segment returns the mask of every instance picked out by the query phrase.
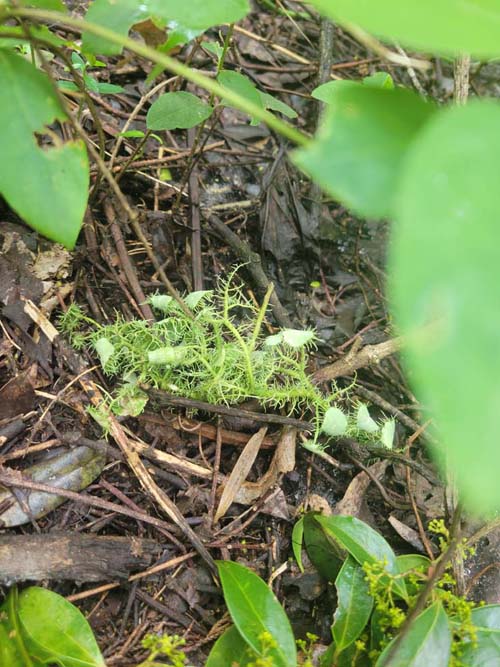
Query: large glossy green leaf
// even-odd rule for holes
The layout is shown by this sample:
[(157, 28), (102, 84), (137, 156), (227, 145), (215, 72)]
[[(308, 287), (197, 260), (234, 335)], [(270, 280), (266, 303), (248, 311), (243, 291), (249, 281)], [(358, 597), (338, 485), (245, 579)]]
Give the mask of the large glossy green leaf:
[[(90, 6), (86, 16), (87, 20), (112, 30), (126, 37), (132, 25), (143, 20), (149, 16), (153, 16), (169, 23), (174, 22), (183, 26), (186, 31), (201, 31), (218, 24), (235, 22), (243, 18), (249, 10), (248, 0), (195, 0), (184, 2), (176, 0), (112, 0), (95, 0)], [(90, 52), (111, 55), (121, 53), (122, 47), (90, 33), (83, 33), (83, 49)]]
[(486, 605), (472, 610), (472, 623), (477, 627), (493, 630), (500, 631), (500, 604), (496, 604), (492, 605)]
[[(123, 36), (127, 36), (131, 26), (147, 18), (150, 13), (147, 0), (113, 0), (94, 0), (90, 5), (86, 15), (88, 21), (109, 29)], [(85, 31), (82, 37), (82, 49), (86, 52), (105, 55), (111, 55), (121, 53), (123, 47)]]
[(447, 617), (440, 603), (436, 602), (416, 618), (403, 638), (397, 649), (393, 651), (394, 640), (387, 646), (378, 659), (375, 667), (448, 667), (450, 658), (452, 637)]
[(498, 0), (417, 0), (377, 0), (310, 0), (311, 4), (318, 8), (322, 13), (345, 25), (355, 24), (365, 30), (390, 41), (397, 41), (417, 49), (439, 53), (470, 53), (478, 57), (490, 57), (500, 55), (500, 44), (498, 37), (500, 30), (500, 5)]
[[(318, 514), (315, 518), (323, 530), (328, 539), (339, 544), (348, 551), (353, 558), (361, 565), (365, 563), (385, 562), (386, 571), (393, 575), (399, 575), (399, 570), (395, 554), (385, 539), (376, 531), (362, 521), (354, 517), (341, 515), (327, 517)], [(406, 588), (403, 579), (395, 580), (394, 589), (402, 598), (407, 599)]]
[(234, 662), (240, 667), (246, 667), (250, 662), (254, 662), (258, 656), (254, 653), (239, 633), (236, 626), (231, 626), (218, 638), (211, 650), (206, 662), (205, 667), (221, 667), (225, 666), (230, 667)]
[(4, 50), (0, 50), (0, 142), (2, 147), (0, 165), (0, 193), (14, 210), (32, 227), (50, 239), (64, 244), (70, 249), (74, 247), (82, 222), (88, 195), (89, 167), (85, 147), (81, 141), (72, 141), (49, 147), (40, 147), (37, 142), (36, 132), (43, 135), (45, 127), (57, 120), (65, 120), (65, 115), (45, 74), (38, 70), (23, 58)]
[(58, 663), (63, 667), (106, 667), (92, 631), (86, 619), (77, 608), (60, 595), (39, 587), (30, 587), (22, 592), (19, 596), (17, 610), (21, 631), (25, 645), (29, 653), (44, 664)]
[(205, 0), (190, 0), (184, 3), (177, 0), (149, 0), (152, 13), (168, 21), (174, 20), (183, 25), (193, 29), (204, 29), (224, 23), (235, 23), (244, 17), (250, 10), (248, 0)]
[(403, 170), (397, 206), (397, 218), (390, 247), (389, 280), (393, 314), (400, 331), (409, 338), (403, 357), (410, 371), (409, 377), (418, 396), (433, 413), (450, 466), (456, 471), (458, 484), (470, 506), (479, 510), (494, 510), (500, 508), (500, 487), (497, 474), (500, 463), (500, 449), (498, 445), (500, 398), (498, 379), (500, 375), (499, 333), (500, 327), (500, 200), (498, 191), (500, 167), (500, 104), (487, 100), (441, 111), (424, 129), (410, 151)]
[(297, 658), (295, 640), (287, 615), (269, 587), (253, 572), (240, 564), (228, 561), (219, 561), (217, 564), (227, 607), (237, 630), (246, 642), (258, 655), (262, 655), (262, 633), (269, 632), (276, 642), (277, 646), (269, 651), (269, 655), (273, 657), (276, 667), (295, 667)]
[(500, 667), (500, 631), (486, 631), (482, 630), (477, 632), (476, 642), (466, 645), (462, 655), (460, 657), (461, 664), (465, 667)]
[(373, 598), (369, 593), (368, 585), (365, 580), (366, 576), (362, 568), (350, 555), (344, 563), (335, 582), (337, 591), (338, 605), (334, 615), (332, 627), (332, 633), (335, 643), (337, 652), (341, 652), (350, 645), (360, 636), (368, 621), (373, 607)]
[(359, 83), (350, 82), (328, 90), (329, 106), (316, 137), (307, 147), (296, 152), (293, 157), (299, 167), (317, 182), (336, 199), (359, 214), (371, 218), (389, 217), (392, 213), (402, 161), (411, 142), (435, 111), (435, 107), (407, 89), (379, 89)]
[(160, 96), (151, 106), (148, 111), (146, 120), (148, 129), (155, 130), (169, 130), (181, 128), (185, 129), (193, 127), (210, 117), (213, 108), (191, 93), (184, 91), (166, 93)]
[(310, 512), (304, 515), (304, 542), (308, 557), (321, 576), (331, 582), (335, 581), (347, 554), (335, 543), (327, 539), (324, 530), (316, 520), (317, 513)]
[(16, 3), (23, 6), (29, 6), (38, 8), (64, 12), (66, 11), (66, 7), (62, 0), (25, 0)]

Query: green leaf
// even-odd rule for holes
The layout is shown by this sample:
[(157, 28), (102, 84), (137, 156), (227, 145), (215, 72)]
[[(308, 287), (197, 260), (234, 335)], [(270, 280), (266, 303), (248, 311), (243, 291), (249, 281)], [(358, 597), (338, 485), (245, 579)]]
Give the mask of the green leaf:
[(417, 554), (404, 554), (396, 557), (397, 565), (400, 573), (405, 574), (413, 570), (418, 570), (425, 574), (431, 565), (430, 559), (425, 556)]
[[(231, 70), (222, 70), (218, 77), (218, 82), (222, 85), (254, 104), (263, 108), (263, 105), (260, 93), (258, 90), (248, 77), (238, 72)], [(229, 107), (234, 105), (231, 103), (227, 103)], [(238, 107), (244, 111), (245, 111), (245, 107)]]
[(365, 573), (358, 563), (350, 555), (345, 561), (337, 577), (335, 584), (337, 590), (338, 604), (334, 617), (332, 628), (332, 633), (338, 654), (350, 645), (360, 636), (368, 621), (373, 607), (373, 598), (369, 593), (368, 585), (365, 579)]
[[(112, 30), (125, 37), (133, 25), (151, 16), (164, 20), (170, 23), (175, 22), (184, 28), (184, 37), (188, 31), (199, 32), (218, 24), (235, 22), (243, 18), (249, 10), (248, 1), (244, 0), (193, 0), (183, 3), (175, 0), (111, 0), (94, 0), (89, 9), (86, 16), (87, 20)], [(83, 36), (82, 44), (84, 51), (109, 55), (121, 53), (122, 47), (87, 32)]]
[(177, 21), (170, 21), (168, 24), (168, 37), (165, 43), (160, 46), (158, 50), (163, 53), (167, 53), (177, 46), (187, 43), (191, 41), (201, 34), (204, 30), (188, 28), (182, 25)]
[(217, 42), (207, 42), (203, 41), (202, 45), (205, 49), (217, 57), (218, 64), (220, 62), (224, 51), (223, 47)]
[[(258, 90), (248, 77), (238, 72), (230, 70), (223, 70), (218, 77), (218, 82), (222, 85), (251, 103), (263, 109), (268, 107), (271, 108), (265, 94)], [(247, 108), (243, 105), (236, 105), (222, 98), (222, 102), (227, 106), (237, 108), (245, 112)], [(251, 125), (258, 125), (261, 121), (251, 117)]]
[(0, 142), (2, 146), (2, 159), (0, 163), (0, 192), (12, 208), (33, 228), (50, 239), (59, 242), (72, 250), (78, 236), (87, 202), (89, 175), (88, 157), (82, 141), (70, 141), (57, 146), (39, 147), (35, 133), (44, 134), (44, 128), (57, 120), (63, 121), (66, 117), (46, 75), (34, 67), (23, 58), (1, 49), (0, 54)]
[(479, 630), (477, 634), (476, 642), (467, 644), (466, 645), (460, 657), (461, 664), (467, 667), (500, 667), (500, 632), (495, 630), (491, 631), (487, 631)]
[[(324, 531), (327, 538), (338, 543), (351, 554), (360, 565), (367, 563), (385, 562), (386, 571), (393, 575), (399, 575), (399, 570), (395, 554), (390, 546), (380, 534), (365, 523), (354, 517), (342, 515), (326, 517), (318, 514), (315, 519)], [(394, 589), (401, 598), (407, 599), (406, 587), (403, 580), (395, 580)]]
[(153, 130), (169, 130), (181, 128), (184, 129), (194, 127), (208, 118), (212, 115), (213, 108), (205, 103), (196, 96), (188, 92), (183, 91), (164, 93), (152, 104), (147, 113), (146, 121), (148, 129)]
[(348, 85), (339, 86), (332, 89), (328, 108), (315, 139), (305, 148), (294, 153), (294, 159), (298, 166), (343, 204), (362, 216), (374, 218), (389, 217), (393, 212), (403, 158), (411, 142), (433, 114), (435, 107), (407, 89), (383, 90), (352, 82), (344, 82)]
[(372, 667), (373, 664), (365, 653), (359, 652), (354, 644), (352, 644), (338, 655), (335, 652), (335, 644), (333, 641), (332, 643), (321, 657), (319, 663), (320, 667)]
[(311, 93), (312, 97), (328, 104), (332, 104), (336, 101), (338, 92), (343, 89), (357, 89), (363, 83), (359, 81), (347, 80), (334, 80), (317, 86)]
[(302, 559), (302, 550), (304, 535), (304, 517), (301, 517), (294, 525), (292, 533), (292, 548), (294, 555), (300, 571), (303, 573), (304, 569)]
[(269, 94), (261, 91), (258, 91), (261, 99), (261, 103), (264, 108), (281, 113), (287, 117), (291, 119), (297, 118), (298, 116), (297, 112), (292, 108), (288, 105), (280, 100)]
[[(119, 0), (94, 0), (90, 5), (85, 18), (90, 22), (109, 29), (122, 36), (127, 36), (131, 26), (147, 18), (150, 13), (147, 0)], [(122, 47), (103, 38), (96, 36), (89, 32), (84, 32), (82, 36), (82, 51), (105, 55), (113, 55), (121, 53)]]
[(139, 130), (129, 130), (125, 132), (122, 132), (118, 135), (127, 138), (142, 138), (146, 135), (143, 131)]
[(66, 12), (67, 10), (65, 5), (62, 0), (20, 0), (17, 4), (21, 6), (28, 6), (35, 7), (41, 9), (46, 9), (55, 11)]
[(106, 82), (97, 82), (97, 92), (100, 94), (116, 94), (125, 92), (125, 89), (121, 86), (115, 84), (111, 84)]
[(314, 98), (320, 100), (328, 104), (335, 103), (337, 92), (342, 89), (357, 89), (360, 85), (382, 89), (394, 89), (394, 83), (392, 78), (387, 72), (377, 72), (375, 74), (365, 77), (361, 81), (345, 80), (335, 80), (322, 84), (314, 89), (310, 95)]
[(249, 646), (241, 636), (235, 626), (231, 626), (225, 630), (223, 634), (218, 638), (211, 650), (206, 663), (204, 667), (220, 667), (225, 666), (229, 667), (235, 663), (240, 667), (246, 667), (249, 663), (254, 661), (258, 656), (251, 650)]
[(500, 604), (495, 604), (493, 605), (486, 605), (472, 610), (472, 623), (478, 628), (500, 631)]
[[(0, 48), (13, 48), (17, 46), (29, 45), (29, 40), (26, 38), (24, 29), (20, 26), (15, 26), (1, 25), (1, 31), (3, 36), (0, 39)], [(30, 25), (30, 34), (33, 38), (45, 41), (51, 45), (57, 47), (68, 46), (72, 43), (63, 39), (48, 29), (48, 27), (43, 25)], [(8, 34), (12, 37), (7, 37)]]
[(396, 41), (419, 50), (452, 54), (469, 53), (481, 59), (500, 55), (500, 45), (498, 39), (500, 28), (500, 6), (496, 0), (468, 0), (464, 2), (453, 0), (439, 0), (438, 4), (430, 0), (403, 3), (398, 0), (380, 0), (376, 3), (366, 0), (310, 0), (311, 4), (318, 8), (323, 14), (344, 25), (355, 24), (368, 32), (391, 41)]
[(363, 78), (362, 83), (366, 86), (378, 88), (383, 89), (394, 89), (394, 82), (390, 74), (380, 71), (382, 72), (377, 72), (369, 76)]
[(31, 587), (24, 590), (19, 596), (17, 611), (22, 634), (27, 650), (40, 661), (47, 663), (59, 663), (65, 667), (106, 667), (92, 631), (86, 619), (77, 608), (60, 595), (39, 587)]
[(243, 18), (250, 11), (248, 0), (213, 0), (190, 0), (184, 3), (177, 0), (149, 0), (149, 4), (152, 14), (170, 21), (175, 21), (184, 26), (194, 29), (202, 30), (225, 23), (234, 23)]
[(497, 441), (500, 410), (498, 336), (500, 325), (498, 270), (500, 265), (500, 200), (498, 196), (498, 175), (500, 168), (500, 106), (495, 102), (485, 100), (443, 110), (424, 129), (408, 155), (399, 190), (397, 217), (390, 246), (389, 279), (393, 315), (400, 331), (409, 337), (402, 357), (411, 371), (410, 380), (420, 400), (432, 411), (442, 444), (437, 454), (445, 449), (448, 463), (456, 473), (458, 486), (472, 510), (496, 510), (500, 505), (500, 489), (497, 472), (500, 465), (500, 451)]
[(10, 591), (5, 601), (0, 607), (0, 665), (7, 667), (32, 667), (33, 664), (26, 650), (23, 639), (19, 631), (19, 624), (17, 616), (17, 603), (18, 595), (17, 588), (13, 587)]
[(304, 542), (308, 557), (321, 576), (331, 582), (335, 582), (347, 553), (341, 549), (336, 542), (328, 540), (323, 529), (316, 520), (316, 517), (321, 515), (315, 512), (310, 512), (304, 515)]
[(261, 647), (262, 643), (260, 638), (264, 632), (269, 633), (277, 643), (276, 647), (269, 650), (268, 655), (272, 657), (276, 667), (295, 667), (297, 658), (295, 641), (288, 617), (271, 590), (257, 575), (247, 568), (239, 564), (228, 561), (219, 561), (217, 564), (227, 607), (234, 623), (242, 637), (258, 655), (262, 655)]
[(375, 667), (430, 667), (448, 667), (450, 658), (452, 637), (447, 617), (440, 603), (436, 602), (418, 616), (410, 627), (399, 645), (399, 649), (391, 656), (391, 652), (395, 639), (390, 643), (382, 653), (376, 663)]
[(344, 435), (347, 429), (348, 423), (348, 419), (342, 410), (336, 407), (329, 407), (325, 413), (322, 425), (321, 426), (321, 431), (332, 437), (336, 437)]

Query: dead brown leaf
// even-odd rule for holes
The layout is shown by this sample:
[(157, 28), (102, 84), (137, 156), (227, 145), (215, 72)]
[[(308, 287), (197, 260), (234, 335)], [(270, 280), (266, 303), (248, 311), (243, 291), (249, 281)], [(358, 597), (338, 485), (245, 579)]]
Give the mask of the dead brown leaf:
[(230, 506), (234, 501), (241, 486), (245, 480), (251, 469), (259, 451), (263, 440), (267, 432), (267, 427), (264, 427), (251, 437), (241, 453), (224, 487), (214, 520), (216, 522), (225, 515)]

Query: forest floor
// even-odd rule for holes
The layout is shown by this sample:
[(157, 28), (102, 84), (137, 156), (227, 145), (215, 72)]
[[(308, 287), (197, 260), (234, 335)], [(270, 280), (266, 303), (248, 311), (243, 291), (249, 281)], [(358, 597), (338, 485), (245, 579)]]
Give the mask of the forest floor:
[[(334, 603), (331, 590), (312, 569), (301, 573), (292, 555), (292, 526), (306, 508), (350, 513), (378, 529), (398, 553), (433, 552), (436, 546), (424, 528), (432, 518), (448, 517), (450, 486), (431, 464), (427, 447), (431, 438), (425, 411), (410, 390), (396, 353), (376, 364), (366, 363), (370, 349), (394, 339), (384, 294), (387, 224), (361, 221), (319, 191), (289, 163), (283, 141), (262, 124), (251, 125), (246, 114), (229, 108), (219, 109), (202, 130), (178, 130), (148, 137), (137, 155), (138, 138), (120, 136), (124, 129), (145, 132), (146, 111), (156, 92), (176, 89), (183, 82), (162, 73), (149, 85), (150, 63), (126, 53), (91, 71), (97, 79), (122, 86), (125, 92), (113, 95), (89, 94), (95, 110), (82, 107), (80, 119), (85, 130), (104, 150), (105, 160), (132, 208), (140, 215), (141, 240), (93, 165), (90, 204), (78, 246), (71, 254), (27, 229), (0, 199), (0, 293), (1, 305), (0, 374), (0, 470), (10, 491), (0, 489), (0, 547), (15, 543), (24, 555), (10, 575), (0, 563), (0, 585), (28, 579), (44, 582), (76, 603), (88, 617), (108, 665), (136, 665), (145, 657), (139, 641), (150, 631), (183, 635), (190, 664), (201, 667), (212, 644), (227, 625), (221, 593), (186, 526), (215, 559), (233, 559), (250, 566), (268, 581), (287, 611), (298, 636), (312, 631), (328, 644)], [(369, 452), (354, 442), (334, 442), (327, 448), (337, 467), (301, 446), (300, 421), (311, 416), (295, 412), (289, 425), (294, 431), (292, 465), (275, 473), (270, 484), (265, 480), (284, 426), (269, 422), (264, 442), (247, 479), (258, 489), (247, 505), (234, 502), (221, 520), (214, 522), (220, 491), (219, 475), (229, 476), (249, 439), (262, 425), (258, 405), (235, 406), (231, 415), (194, 406), (181, 398), (149, 401), (142, 415), (118, 420), (121, 435), (137, 446), (157, 486), (169, 500), (162, 504), (130, 466), (87, 411), (89, 397), (79, 380), (91, 380), (111, 394), (121, 381), (103, 373), (96, 355), (85, 349), (72, 358), (68, 339), (52, 337), (47, 323), (35, 317), (40, 311), (57, 329), (59, 316), (74, 302), (99, 323), (150, 317), (146, 297), (166, 290), (164, 274), (180, 294), (215, 289), (236, 265), (245, 296), (258, 305), (271, 281), (283, 310), (268, 313), (266, 327), (271, 334), (279, 325), (316, 329), (319, 343), (309, 362), (311, 375), (328, 366), (322, 390), (349, 389), (345, 404), (366, 403), (373, 418), (395, 417), (397, 460), (389, 451)], [(381, 70), (389, 73), (396, 82), (443, 101), (453, 94), (452, 64), (434, 60), (432, 69), (424, 73), (387, 63), (335, 26), (331, 64), (320, 50), (321, 21), (303, 11), (293, 17), (261, 5), (235, 28), (225, 66), (245, 73), (257, 86), (296, 109), (298, 127), (312, 133), (317, 123), (318, 103), (309, 96), (318, 81), (318, 65), (328, 63), (328, 78), (356, 80)], [(498, 572), (500, 536), (490, 533), (464, 571), (464, 589), (475, 598), (500, 603)], [(214, 55), (195, 41), (179, 49), (175, 56), (206, 72), (214, 69)], [(472, 73), (472, 92), (499, 94), (495, 64)], [(55, 486), (70, 469), (75, 477), (61, 505), (51, 507), (41, 485)], [(63, 562), (68, 539), (86, 535), (96, 540), (88, 543), (68, 569)], [(8, 471), (29, 469), (33, 488), (18, 487)], [(146, 41), (158, 39), (153, 25), (137, 27)], [(50, 554), (47, 562), (31, 562), (30, 551)], [(65, 79), (64, 64), (56, 57), (50, 66)], [(183, 520), (165, 513), (171, 501)], [(98, 539), (112, 536), (123, 539), (108, 546)], [(216, 42), (227, 28), (203, 36)], [(26, 314), (27, 298), (38, 308)], [(237, 413), (243, 408), (255, 412), (254, 417)], [(69, 98), (76, 114), (80, 100)]]

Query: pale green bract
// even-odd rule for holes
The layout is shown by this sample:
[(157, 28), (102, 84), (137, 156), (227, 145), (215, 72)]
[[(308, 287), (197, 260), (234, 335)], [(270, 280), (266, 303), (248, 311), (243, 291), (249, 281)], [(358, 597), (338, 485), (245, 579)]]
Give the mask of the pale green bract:
[(348, 418), (340, 408), (334, 407), (330, 407), (325, 413), (321, 429), (321, 431), (332, 437), (336, 437), (344, 435), (348, 426)]
[(112, 343), (106, 338), (100, 338), (95, 342), (94, 346), (99, 358), (101, 365), (105, 368), (109, 359), (114, 355), (115, 349)]
[(380, 441), (387, 449), (392, 449), (394, 440), (395, 430), (395, 420), (391, 419), (386, 421), (383, 425), (381, 429)]
[(360, 429), (369, 433), (374, 433), (380, 430), (380, 428), (376, 422), (372, 419), (369, 413), (367, 406), (362, 404), (358, 407), (357, 414), (357, 425)]

